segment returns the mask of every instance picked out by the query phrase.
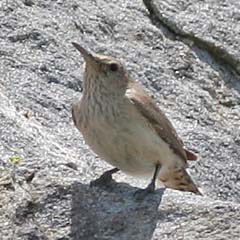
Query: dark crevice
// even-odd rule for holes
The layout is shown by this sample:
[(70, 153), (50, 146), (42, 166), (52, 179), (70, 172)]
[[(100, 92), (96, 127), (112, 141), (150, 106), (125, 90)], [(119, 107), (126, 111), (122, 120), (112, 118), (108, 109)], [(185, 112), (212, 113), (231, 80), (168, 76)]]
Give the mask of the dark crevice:
[(153, 0), (143, 0), (144, 5), (148, 9), (152, 23), (158, 27), (159, 24), (166, 28), (170, 33), (183, 40), (189, 40), (193, 42), (198, 48), (207, 51), (212, 57), (212, 58), (220, 64), (224, 66), (224, 68), (233, 73), (234, 74), (240, 75), (240, 61), (233, 56), (227, 51), (221, 47), (220, 46), (216, 46), (213, 42), (210, 42), (198, 37), (186, 32), (178, 27), (175, 22), (172, 21), (162, 15), (157, 8), (154, 3)]

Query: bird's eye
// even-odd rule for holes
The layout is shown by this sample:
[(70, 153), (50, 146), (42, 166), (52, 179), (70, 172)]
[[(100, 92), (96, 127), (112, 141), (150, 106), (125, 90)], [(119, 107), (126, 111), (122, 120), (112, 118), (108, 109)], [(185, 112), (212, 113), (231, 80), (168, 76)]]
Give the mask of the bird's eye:
[(109, 65), (109, 68), (112, 72), (116, 72), (118, 69), (118, 64), (114, 63), (112, 63)]

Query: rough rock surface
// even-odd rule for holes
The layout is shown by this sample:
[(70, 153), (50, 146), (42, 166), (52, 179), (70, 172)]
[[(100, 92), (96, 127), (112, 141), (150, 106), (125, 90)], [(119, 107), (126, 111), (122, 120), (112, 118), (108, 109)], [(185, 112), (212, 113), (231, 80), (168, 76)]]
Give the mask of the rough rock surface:
[(165, 1), (157, 0), (154, 1), (144, 0), (145, 4), (149, 9), (161, 22), (163, 24), (176, 34), (191, 40), (196, 44), (207, 50), (220, 61), (232, 68), (240, 74), (240, 58), (239, 47), (240, 41), (239, 37), (240, 33), (240, 27), (239, 23), (240, 19), (240, 2), (237, 0), (232, 0), (228, 1), (224, 0), (217, 1), (213, 0), (203, 0), (205, 1), (193, 0), (180, 1), (178, 0), (163, 0)]
[[(120, 240), (175, 239), (239, 239), (240, 231), (240, 88), (239, 65), (239, 1), (208, 0), (204, 1), (185, 1), (177, 0), (169, 1), (79, 0), (1, 0), (0, 5), (0, 182), (0, 240), (67, 239), (79, 240), (102, 239)], [(89, 182), (110, 167), (94, 155), (85, 144), (79, 132), (74, 128), (70, 114), (70, 104), (81, 96), (82, 84), (82, 67), (83, 60), (71, 45), (73, 40), (94, 51), (112, 55), (123, 60), (133, 76), (145, 85), (155, 96), (156, 100), (172, 121), (186, 145), (201, 155), (201, 160), (190, 165), (190, 172), (206, 194), (203, 198), (187, 193), (161, 189), (141, 202), (134, 201), (132, 195), (136, 188), (145, 186), (147, 182), (141, 179), (132, 178), (121, 173), (115, 175), (111, 189), (89, 188)]]

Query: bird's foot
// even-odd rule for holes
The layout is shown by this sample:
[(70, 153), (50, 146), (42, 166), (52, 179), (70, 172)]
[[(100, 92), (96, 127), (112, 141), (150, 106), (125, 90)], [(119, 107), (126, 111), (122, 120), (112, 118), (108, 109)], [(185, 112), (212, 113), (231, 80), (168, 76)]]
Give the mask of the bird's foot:
[(112, 174), (118, 171), (117, 167), (116, 169), (115, 167), (114, 169), (107, 171), (101, 175), (98, 179), (91, 181), (90, 184), (91, 187), (96, 186), (103, 186), (107, 187), (111, 185), (110, 184), (112, 180)]
[(96, 186), (105, 186), (109, 185), (112, 180), (112, 176), (108, 174), (104, 175), (106, 174), (104, 174), (97, 179), (90, 182), (90, 185), (91, 187)]
[(137, 190), (134, 194), (134, 196), (137, 201), (141, 201), (148, 195), (154, 192), (155, 188), (155, 184), (151, 183), (146, 187), (148, 188), (142, 189)]

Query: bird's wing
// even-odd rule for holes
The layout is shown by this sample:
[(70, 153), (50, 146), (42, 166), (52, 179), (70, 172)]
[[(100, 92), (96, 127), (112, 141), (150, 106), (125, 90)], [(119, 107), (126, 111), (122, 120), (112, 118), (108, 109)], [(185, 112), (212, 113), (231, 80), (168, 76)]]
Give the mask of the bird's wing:
[(136, 108), (152, 125), (156, 131), (163, 140), (168, 143), (171, 149), (177, 154), (186, 162), (189, 160), (197, 160), (197, 156), (193, 153), (186, 149), (184, 145), (182, 140), (178, 136), (176, 131), (171, 123), (165, 115), (156, 104), (153, 100), (147, 93), (139, 84), (135, 82), (131, 82), (128, 89), (126, 93), (126, 97), (133, 103)]
[(72, 105), (71, 111), (72, 115), (72, 119), (75, 126), (76, 126), (76, 122), (77, 124), (76, 118), (74, 112), (74, 107)]
[(80, 131), (80, 125), (81, 125), (83, 121), (82, 120), (82, 115), (80, 109), (81, 101), (80, 99), (80, 102), (77, 102), (73, 103), (71, 108), (72, 118), (74, 124)]

